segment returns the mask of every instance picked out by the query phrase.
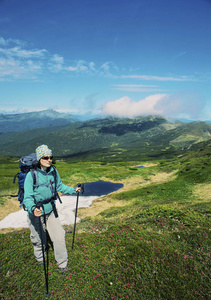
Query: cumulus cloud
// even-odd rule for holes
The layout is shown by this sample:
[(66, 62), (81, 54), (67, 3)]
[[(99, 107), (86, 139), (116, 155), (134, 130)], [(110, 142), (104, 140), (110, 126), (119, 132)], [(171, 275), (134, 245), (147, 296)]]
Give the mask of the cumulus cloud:
[(91, 72), (95, 71), (95, 66), (93, 62), (87, 62), (83, 60), (79, 60), (77, 61), (72, 65), (65, 68), (68, 71), (78, 73), (93, 73)]
[(203, 109), (203, 101), (201, 101), (200, 95), (190, 94), (184, 94), (166, 95), (168, 94), (159, 94), (151, 95), (145, 98), (138, 101), (135, 101), (130, 98), (126, 96), (116, 100), (112, 101), (108, 101), (104, 106), (102, 112), (107, 115), (112, 115), (122, 117), (131, 117), (131, 118), (142, 115), (161, 115), (169, 117), (176, 118), (185, 117), (189, 119), (196, 119), (200, 117)]
[(43, 65), (43, 61), (48, 53), (48, 51), (44, 49), (25, 49), (26, 44), (20, 40), (12, 39), (7, 39), (7, 40), (0, 36), (0, 81), (6, 80), (23, 79), (30, 79), (37, 80), (36, 76), (42, 69)]
[(59, 72), (63, 70), (64, 68), (64, 58), (61, 56), (57, 54), (55, 54), (50, 58), (49, 63), (49, 70), (51, 70), (53, 72)]
[(44, 49), (23, 49), (23, 48), (25, 45), (25, 43), (18, 40), (14, 40), (10, 39), (6, 40), (4, 38), (0, 37), (0, 45), (2, 46), (0, 49), (0, 54), (5, 57), (14, 57), (22, 59), (31, 57), (32, 58), (44, 58), (45, 56), (48, 51)]
[(204, 108), (205, 104), (205, 102), (201, 94), (194, 92), (194, 93), (183, 91), (184, 92), (179, 92), (175, 94), (169, 95), (166, 97), (162, 99), (156, 104), (155, 109), (159, 110), (162, 109), (164, 115), (176, 118), (177, 117), (184, 117), (188, 119), (202, 119), (202, 112)]
[(79, 73), (91, 75), (107, 76), (111, 76), (112, 71), (116, 70), (118, 68), (111, 62), (106, 62), (101, 65), (97, 67), (95, 63), (93, 61), (89, 62), (88, 62), (84, 60), (79, 60), (74, 62), (70, 65), (65, 67), (65, 70), (70, 72), (73, 73), (79, 74)]
[[(80, 60), (75, 61), (70, 65), (67, 64), (62, 56), (58, 54), (52, 54), (45, 49), (30, 49), (28, 45), (20, 40), (12, 39), (5, 39), (2, 37), (0, 37), (0, 81), (6, 80), (23, 79), (37, 80), (38, 74), (47, 74), (50, 72), (63, 72), (77, 74), (86, 74), (90, 75), (95, 74), (99, 74), (102, 70), (102, 66), (96, 67), (93, 61), (88, 62), (84, 60)], [(109, 64), (105, 63), (103, 67), (105, 73), (107, 73)]]
[(165, 95), (167, 94), (155, 94), (157, 95), (153, 95), (149, 96), (142, 100), (138, 101), (134, 101), (128, 97), (124, 97), (116, 100), (107, 102), (103, 108), (103, 112), (104, 114), (113, 115), (121, 117), (135, 117), (140, 115), (157, 114), (162, 114), (162, 109), (155, 109), (157, 103), (167, 96)]
[(53, 61), (57, 63), (63, 64), (64, 62), (64, 58), (61, 56), (57, 54), (54, 54), (52, 58), (50, 59)]
[(88, 74), (97, 74), (98, 71), (93, 61), (89, 62), (80, 59), (76, 61), (71, 65), (66, 64), (63, 57), (58, 54), (52, 54), (45, 49), (29, 49), (28, 45), (20, 40), (12, 39), (5, 39), (2, 37), (0, 37), (0, 81), (6, 80), (23, 79), (37, 80), (38, 74), (47, 74), (50, 72), (58, 73), (59, 72), (71, 72), (77, 74), (83, 73)]
[(0, 79), (1, 81), (6, 79), (10, 80), (12, 79), (31, 78), (31, 79), (35, 78), (35, 74), (39, 72), (41, 69), (41, 65), (35, 63), (31, 60), (27, 60), (23, 62), (17, 60), (12, 58), (8, 59), (0, 59)]

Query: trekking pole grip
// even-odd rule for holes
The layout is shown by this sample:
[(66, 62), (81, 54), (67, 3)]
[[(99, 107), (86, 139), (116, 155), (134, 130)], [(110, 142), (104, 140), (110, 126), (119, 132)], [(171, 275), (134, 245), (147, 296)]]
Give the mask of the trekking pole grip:
[[(75, 186), (78, 187), (82, 188), (81, 189), (81, 193), (83, 194), (85, 190), (84, 189), (84, 184), (79, 183)], [(78, 191), (77, 193), (79, 193)]]

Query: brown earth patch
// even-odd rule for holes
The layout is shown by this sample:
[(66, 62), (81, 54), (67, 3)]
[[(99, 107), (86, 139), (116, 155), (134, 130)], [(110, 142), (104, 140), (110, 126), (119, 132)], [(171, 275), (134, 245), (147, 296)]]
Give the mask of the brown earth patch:
[(193, 195), (200, 199), (205, 200), (211, 200), (211, 185), (210, 183), (208, 184), (199, 184), (194, 187), (193, 191)]
[[(0, 208), (0, 220), (1, 220), (11, 213), (16, 212), (22, 209), (18, 206), (20, 205), (18, 200), (16, 199), (18, 198), (7, 198), (7, 202)], [(0, 234), (5, 233), (11, 232), (13, 231), (20, 230), (23, 228), (3, 228), (5, 229), (0, 229)]]
[(13, 199), (15, 198), (8, 198), (6, 202), (2, 207), (1, 209), (0, 207), (0, 220), (1, 220), (5, 217), (11, 213), (21, 210), (21, 208), (19, 206), (20, 204), (17, 198)]
[(111, 201), (108, 196), (104, 196), (93, 201), (93, 203), (91, 207), (85, 208), (79, 208), (78, 213), (79, 211), (78, 216), (81, 218), (89, 217), (93, 217), (97, 215), (101, 212), (112, 207), (120, 207), (125, 205), (124, 201)]
[(22, 228), (2, 228), (4, 229), (0, 229), (0, 234), (5, 234), (11, 232), (22, 230), (24, 229)]
[[(128, 202), (120, 201), (112, 201), (110, 197), (108, 196), (104, 196), (93, 201), (91, 207), (85, 208), (79, 208), (78, 212), (78, 216), (81, 218), (89, 217), (93, 217), (97, 215), (101, 212), (111, 207), (120, 207), (124, 206)], [(170, 173), (164, 173), (164, 172), (156, 174), (153, 176), (151, 175), (148, 180), (149, 181), (145, 181), (140, 175), (136, 176), (134, 176), (122, 182), (124, 185), (124, 187), (117, 191), (112, 194), (117, 193), (121, 191), (127, 191), (134, 188), (147, 185), (153, 183), (163, 182), (168, 180), (172, 180), (176, 177), (175, 173), (178, 171), (174, 171)]]
[(168, 180), (172, 180), (176, 177), (175, 173), (178, 171), (174, 171), (169, 173), (165, 172), (158, 173), (154, 175), (151, 175), (146, 179), (139, 175), (133, 176), (133, 177), (122, 181), (122, 182), (124, 185), (124, 187), (120, 190), (122, 191), (126, 191), (138, 186), (145, 186), (149, 184), (161, 182), (164, 182)]

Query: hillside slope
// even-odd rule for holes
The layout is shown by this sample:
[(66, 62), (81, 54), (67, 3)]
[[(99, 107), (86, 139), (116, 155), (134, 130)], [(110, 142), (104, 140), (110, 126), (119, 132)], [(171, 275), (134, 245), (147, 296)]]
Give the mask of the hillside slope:
[[(49, 253), (49, 265), (48, 272), (49, 286), (53, 299), (124, 299), (170, 299), (174, 300), (187, 299), (210, 299), (210, 278), (211, 228), (210, 224), (211, 206), (210, 182), (211, 178), (211, 146), (202, 150), (182, 157), (147, 163), (144, 168), (135, 168), (135, 162), (115, 162), (104, 164), (98, 162), (82, 161), (76, 162), (72, 159), (58, 161), (57, 167), (65, 183), (76, 182), (92, 182), (103, 178), (108, 181), (123, 182), (127, 184), (124, 188), (108, 195), (98, 198), (90, 208), (80, 208), (78, 216), (82, 217), (81, 222), (77, 223), (74, 253), (71, 246), (73, 239), (73, 225), (64, 225), (68, 255), (71, 259), (67, 272), (62, 276), (55, 261), (54, 254), (50, 246)], [(36, 265), (31, 242), (29, 229), (0, 234), (0, 253), (2, 282), (0, 294), (2, 299), (8, 300), (25, 298), (32, 299), (44, 299), (45, 292), (43, 268)], [(7, 168), (7, 173), (12, 174), (16, 164), (13, 158), (7, 157), (0, 165), (1, 169)], [(4, 172), (0, 172), (2, 176), (1, 183), (7, 190), (12, 178), (3, 176)]]
[(46, 110), (34, 112), (27, 113), (13, 114), (0, 114), (0, 134), (11, 132), (17, 132), (29, 130), (36, 128), (39, 128), (53, 126), (59, 126), (68, 124), (74, 121), (76, 121), (76, 118), (69, 114), (60, 113), (55, 111), (56, 110), (50, 109), (52, 110)]
[(5, 134), (0, 136), (0, 154), (18, 155), (20, 156), (34, 151), (37, 146), (44, 143), (49, 145), (49, 146), (57, 156), (62, 156), (81, 155), (85, 153), (92, 153), (100, 156), (113, 157), (113, 159), (124, 158), (140, 159), (146, 157), (156, 157), (180, 154), (189, 149), (195, 148), (202, 143), (209, 143), (211, 136), (211, 124), (203, 122), (182, 123), (180, 122), (169, 122), (166, 118), (157, 116), (150, 116), (146, 117), (139, 117), (134, 119), (118, 118), (111, 118), (97, 119), (84, 122), (74, 122), (64, 126), (48, 127), (26, 131)]

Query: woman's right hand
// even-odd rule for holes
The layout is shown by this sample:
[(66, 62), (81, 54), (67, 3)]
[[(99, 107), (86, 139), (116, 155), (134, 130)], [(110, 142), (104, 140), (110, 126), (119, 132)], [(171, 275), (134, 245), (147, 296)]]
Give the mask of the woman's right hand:
[(38, 208), (40, 209), (36, 208), (34, 210), (34, 216), (39, 217), (42, 215), (42, 207)]

